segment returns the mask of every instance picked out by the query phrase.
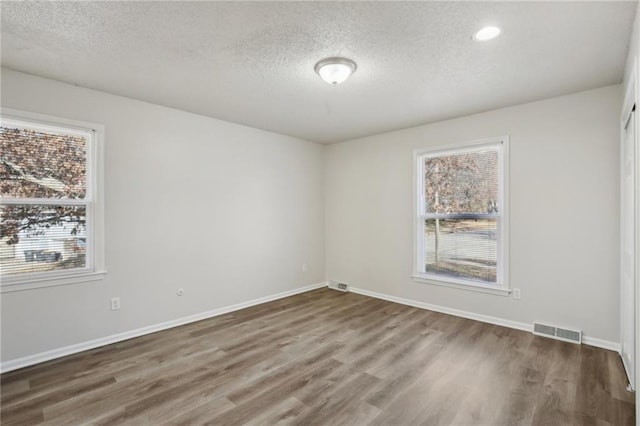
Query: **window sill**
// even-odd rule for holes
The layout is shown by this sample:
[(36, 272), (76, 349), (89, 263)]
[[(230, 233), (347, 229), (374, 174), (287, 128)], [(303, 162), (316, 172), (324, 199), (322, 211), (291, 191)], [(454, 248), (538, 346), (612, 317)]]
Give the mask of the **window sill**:
[(99, 272), (92, 272), (75, 274), (71, 275), (51, 277), (44, 277), (18, 281), (16, 282), (3, 282), (0, 288), (0, 293), (6, 293), (55, 286), (75, 284), (103, 280), (106, 273), (106, 271), (101, 271)]
[(465, 283), (453, 281), (447, 281), (440, 279), (433, 278), (432, 276), (426, 275), (412, 275), (413, 281), (420, 283), (429, 284), (458, 289), (502, 296), (509, 296), (511, 292), (511, 289), (502, 287), (498, 287), (465, 282)]

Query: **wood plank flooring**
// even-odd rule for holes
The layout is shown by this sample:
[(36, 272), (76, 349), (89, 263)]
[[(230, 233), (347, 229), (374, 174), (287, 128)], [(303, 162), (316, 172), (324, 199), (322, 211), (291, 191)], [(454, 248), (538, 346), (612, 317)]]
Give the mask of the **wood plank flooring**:
[(552, 340), (528, 333), (334, 290), (320, 289), (214, 318), (118, 343), (1, 375), (1, 425), (114, 425), (125, 424), (148, 425), (242, 425), (298, 424), (303, 425), (617, 425), (634, 425), (634, 395), (625, 390), (626, 382), (619, 356), (614, 352)]

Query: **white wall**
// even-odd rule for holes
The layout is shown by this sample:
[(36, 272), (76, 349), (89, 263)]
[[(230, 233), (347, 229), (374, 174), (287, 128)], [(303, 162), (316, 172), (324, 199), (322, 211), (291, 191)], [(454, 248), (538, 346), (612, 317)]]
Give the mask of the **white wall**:
[[(2, 362), (143, 327), (290, 290), (324, 281), (323, 146), (301, 140), (3, 69), (1, 101), (3, 107), (105, 124), (105, 188), (106, 280), (3, 294), (1, 304)], [(111, 296), (121, 296), (121, 311), (110, 311)], [(176, 289), (185, 288), (185, 296), (177, 297)], [(302, 263), (308, 264), (308, 272), (302, 273)]]
[(630, 74), (632, 71), (634, 61), (636, 60), (640, 52), (640, 5), (637, 7), (634, 22), (632, 29), (632, 33), (629, 42), (629, 49), (625, 65), (623, 86), (626, 87), (630, 77)]
[[(626, 96), (629, 92), (632, 98), (628, 101), (637, 105), (640, 98), (640, 69), (638, 69), (638, 59), (640, 56), (640, 7), (637, 7), (633, 27), (632, 33), (630, 38), (629, 47), (625, 69), (623, 85), (623, 95)], [(636, 361), (635, 372), (636, 376), (635, 380), (636, 388), (638, 384), (638, 375), (640, 372), (640, 319), (637, 314), (638, 306), (638, 287), (637, 283), (638, 277), (636, 277), (636, 308), (635, 331), (635, 342), (636, 346), (635, 353), (635, 363)], [(636, 418), (640, 420), (640, 397), (638, 392), (636, 392)], [(636, 111), (635, 118), (635, 130), (640, 128), (640, 118)], [(627, 111), (622, 111), (623, 115), (619, 118), (624, 119), (624, 115)], [(630, 84), (633, 82), (635, 86), (632, 90)], [(634, 64), (636, 66), (634, 76)], [(636, 140), (637, 138), (637, 130), (636, 131)]]
[[(327, 279), (344, 281), (355, 287), (388, 295), (528, 324), (537, 321), (582, 329), (587, 337), (619, 343), (618, 224), (619, 220), (618, 167), (619, 116), (622, 99), (620, 85), (599, 89), (332, 145), (326, 148), (325, 170)], [(510, 284), (523, 292), (521, 301), (506, 297), (412, 282), (413, 149), (486, 138), (510, 135), (510, 254)]]
[[(289, 137), (11, 71), (3, 69), (1, 103), (5, 107), (105, 124), (106, 263), (108, 274), (103, 281), (2, 294), (2, 362), (124, 332), (332, 279), (344, 280), (355, 287), (422, 302), (525, 323), (537, 320), (583, 329), (586, 336), (618, 343), (618, 120), (622, 99), (619, 85), (323, 147)], [(504, 135), (511, 136), (511, 285), (522, 289), (522, 300), (412, 282), (412, 150), (418, 148)], [(109, 298), (120, 295), (123, 309), (110, 312)], [(177, 287), (185, 287), (185, 296), (176, 297)], [(300, 270), (303, 262), (310, 266), (305, 274)]]

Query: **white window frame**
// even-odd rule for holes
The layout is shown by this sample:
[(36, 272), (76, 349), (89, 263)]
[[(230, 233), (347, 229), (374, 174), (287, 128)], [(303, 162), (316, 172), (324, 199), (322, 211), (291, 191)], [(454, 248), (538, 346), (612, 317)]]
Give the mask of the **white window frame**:
[[(508, 246), (509, 224), (509, 202), (508, 198), (509, 164), (509, 136), (502, 136), (493, 138), (462, 143), (418, 149), (414, 151), (414, 225), (413, 229), (414, 253), (413, 280), (420, 283), (431, 284), (504, 296), (508, 296), (511, 291), (509, 284), (509, 250)], [(496, 219), (497, 227), (497, 275), (495, 284), (486, 283), (425, 272), (425, 220), (429, 218), (454, 218), (461, 215), (449, 214), (426, 214), (424, 198), (425, 194), (424, 160), (431, 156), (450, 155), (473, 152), (487, 147), (496, 147), (498, 152), (499, 175), (498, 180), (498, 214), (477, 214), (478, 218), (487, 218)]]
[(24, 124), (25, 127), (42, 130), (51, 133), (56, 133), (63, 129), (67, 133), (76, 133), (87, 137), (87, 169), (86, 195), (84, 200), (66, 199), (62, 200), (43, 198), (26, 198), (0, 197), (0, 205), (23, 205), (27, 204), (42, 205), (71, 205), (86, 206), (86, 231), (87, 243), (86, 266), (83, 268), (19, 274), (14, 276), (0, 277), (0, 292), (4, 293), (60, 285), (64, 285), (102, 280), (106, 274), (104, 260), (104, 222), (103, 155), (104, 126), (99, 124), (22, 111), (8, 108), (0, 108), (0, 124), (9, 123)]

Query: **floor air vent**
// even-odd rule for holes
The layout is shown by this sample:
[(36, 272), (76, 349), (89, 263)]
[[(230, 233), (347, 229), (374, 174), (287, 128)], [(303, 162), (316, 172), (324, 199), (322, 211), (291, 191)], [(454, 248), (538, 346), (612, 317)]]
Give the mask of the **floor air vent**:
[(330, 281), (329, 285), (329, 289), (330, 288), (338, 290), (345, 292), (348, 292), (349, 288), (348, 289), (348, 284), (340, 282), (332, 281)]
[(565, 329), (553, 326), (538, 323), (534, 323), (533, 334), (543, 336), (549, 337), (569, 342), (580, 344), (582, 335), (580, 330), (575, 330)]

